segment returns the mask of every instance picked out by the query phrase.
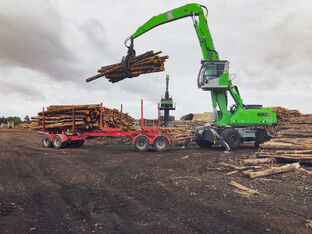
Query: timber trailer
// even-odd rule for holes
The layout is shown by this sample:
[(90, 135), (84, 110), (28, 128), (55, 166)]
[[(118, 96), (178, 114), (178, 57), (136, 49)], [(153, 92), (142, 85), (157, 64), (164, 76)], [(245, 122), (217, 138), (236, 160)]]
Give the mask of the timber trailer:
[[(93, 130), (80, 130), (76, 128), (75, 123), (75, 106), (72, 107), (72, 125), (70, 131), (59, 132), (59, 129), (45, 129), (45, 108), (43, 108), (42, 117), (42, 130), (44, 134), (42, 138), (42, 145), (47, 148), (52, 147), (59, 149), (70, 146), (75, 147), (81, 147), (85, 140), (94, 138), (99, 137), (118, 137), (131, 136), (133, 137), (132, 144), (137, 151), (142, 152), (146, 151), (151, 147), (157, 151), (162, 152), (166, 150), (168, 146), (173, 141), (183, 140), (187, 138), (171, 139), (165, 135), (159, 133), (160, 125), (160, 109), (158, 104), (158, 125), (150, 127), (151, 126), (144, 126), (143, 109), (143, 100), (141, 100), (141, 109), (140, 130), (136, 131), (125, 131), (120, 128), (105, 128), (103, 122), (103, 107), (102, 102), (100, 110), (99, 130), (91, 129)], [(122, 104), (121, 106), (121, 114), (122, 112)], [(119, 116), (122, 118), (122, 115)]]
[[(191, 3), (153, 17), (140, 27), (130, 36), (126, 39), (124, 44), (128, 49), (127, 55), (123, 57), (122, 61), (124, 69), (131, 78), (131, 72), (128, 65), (129, 58), (134, 57), (136, 53), (134, 49), (134, 39), (140, 36), (155, 27), (187, 17), (191, 17), (202, 52), (203, 58), (197, 80), (198, 87), (205, 91), (210, 91), (211, 95), (214, 118), (212, 125), (194, 127), (191, 133), (200, 147), (209, 147), (214, 144), (220, 144), (227, 148), (235, 149), (239, 148), (242, 142), (254, 142), (257, 148), (260, 144), (270, 139), (268, 132), (261, 127), (271, 126), (277, 124), (276, 113), (270, 109), (263, 109), (261, 105), (244, 105), (237, 86), (233, 86), (229, 73), (229, 62), (226, 60), (220, 60), (218, 53), (215, 49), (206, 19), (208, 15), (208, 9), (202, 5)], [(228, 108), (228, 92), (236, 103), (230, 108)]]

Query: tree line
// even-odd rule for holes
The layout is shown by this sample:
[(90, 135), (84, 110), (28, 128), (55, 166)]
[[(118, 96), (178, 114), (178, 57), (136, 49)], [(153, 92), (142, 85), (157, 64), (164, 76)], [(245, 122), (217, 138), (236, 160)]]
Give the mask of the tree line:
[(7, 122), (12, 121), (14, 122), (14, 125), (18, 125), (23, 122), (25, 123), (30, 123), (31, 121), (30, 122), (30, 118), (27, 114), (24, 118), (24, 120), (22, 121), (20, 117), (15, 116), (5, 117), (4, 116), (0, 117), (0, 124), (7, 124)]

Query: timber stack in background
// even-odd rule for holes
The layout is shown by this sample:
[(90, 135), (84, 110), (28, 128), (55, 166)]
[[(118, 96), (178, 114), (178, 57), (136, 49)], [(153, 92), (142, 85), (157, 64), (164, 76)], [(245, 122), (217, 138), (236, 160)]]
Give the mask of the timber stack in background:
[[(52, 129), (62, 131), (69, 129), (70, 130), (73, 123), (73, 106), (74, 108), (74, 113), (75, 127), (82, 130), (99, 129), (100, 115), (101, 111), (100, 110), (101, 106), (94, 104), (92, 105), (52, 105), (48, 107), (47, 111), (44, 112), (44, 118), (43, 116), (43, 112), (39, 112), (37, 116), (32, 118), (32, 123), (31, 128), (35, 130), (40, 130), (42, 126), (43, 117), (44, 119), (46, 129)], [(103, 125), (104, 128), (121, 128), (124, 130), (128, 130), (132, 129), (135, 119), (126, 113), (122, 113), (116, 109), (111, 109), (103, 107), (102, 111)]]
[(187, 120), (185, 121), (174, 121), (170, 122), (170, 127), (161, 127), (160, 130), (161, 133), (166, 135), (174, 139), (182, 137), (186, 137), (191, 135), (190, 134), (192, 127), (199, 126), (203, 126), (210, 121), (193, 121)]
[(275, 111), (276, 112), (277, 120), (277, 124), (276, 126), (266, 127), (265, 128), (271, 135), (276, 136), (277, 134), (287, 123), (292, 121), (292, 118), (298, 117), (302, 116), (302, 112), (301, 114), (298, 110), (290, 110), (286, 108), (280, 107), (269, 107), (269, 109), (271, 109)]
[(170, 57), (168, 56), (161, 56), (163, 57), (157, 56), (161, 53), (161, 51), (154, 53), (154, 51), (149, 51), (145, 53), (135, 57), (129, 59), (128, 64), (129, 67), (128, 70), (123, 67), (122, 63), (119, 63), (107, 66), (103, 66), (97, 71), (100, 73), (85, 80), (89, 82), (99, 78), (105, 76), (105, 78), (109, 80), (109, 82), (115, 83), (120, 81), (126, 78), (131, 78), (136, 77), (142, 74), (160, 72), (165, 70), (164, 66), (164, 62)]
[(297, 161), (307, 163), (312, 163), (312, 115), (302, 115), (299, 111), (295, 110), (288, 110), (284, 108), (278, 107), (273, 109), (277, 112), (278, 125), (274, 127), (270, 127), (269, 129), (276, 137), (267, 142), (260, 145), (259, 151), (255, 153), (257, 157), (266, 157), (271, 158), (284, 159), (292, 161)]

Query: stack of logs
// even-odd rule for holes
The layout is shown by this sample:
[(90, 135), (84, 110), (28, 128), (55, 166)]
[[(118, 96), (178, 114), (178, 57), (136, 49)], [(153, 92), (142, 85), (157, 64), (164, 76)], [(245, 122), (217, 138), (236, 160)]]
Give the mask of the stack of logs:
[(192, 126), (202, 126), (206, 124), (208, 122), (204, 121), (174, 121), (170, 123), (171, 125), (171, 127), (166, 127), (160, 128), (160, 132), (172, 138), (175, 138), (186, 137), (190, 135), (190, 133)]
[(291, 111), (287, 112), (284, 108), (282, 112), (278, 118), (279, 122), (277, 128), (276, 137), (265, 143), (260, 146), (260, 150), (256, 154), (257, 157), (280, 158), (284, 159), (303, 162), (312, 163), (312, 115), (304, 115), (297, 111)]
[(185, 128), (168, 127), (161, 127), (160, 129), (160, 133), (166, 135), (171, 138), (174, 139), (181, 137), (187, 137), (189, 134), (189, 130)]
[(145, 53), (135, 57), (129, 59), (128, 64), (129, 67), (127, 72), (121, 63), (119, 63), (103, 67), (98, 70), (99, 74), (96, 75), (87, 79), (86, 78), (86, 83), (99, 78), (103, 76), (111, 82), (114, 83), (118, 82), (126, 78), (130, 78), (139, 76), (139, 75), (147, 73), (160, 72), (165, 70), (164, 66), (164, 62), (170, 57), (168, 56), (161, 56), (163, 57), (157, 56), (161, 53), (161, 51), (154, 53), (154, 51), (149, 51)]
[(298, 110), (291, 110), (281, 107), (269, 107), (269, 109), (271, 109), (275, 111), (276, 112), (277, 120), (277, 124), (276, 126), (266, 127), (266, 131), (267, 129), (270, 133), (270, 134), (275, 136), (281, 129), (282, 127), (288, 123), (291, 119), (292, 118), (298, 117), (302, 115)]
[[(73, 105), (51, 105), (44, 113), (44, 120), (46, 129), (53, 129), (59, 131), (70, 130), (73, 123)], [(75, 127), (78, 129), (99, 129), (100, 113), (100, 105), (74, 105), (74, 111)], [(134, 120), (134, 119), (126, 113), (122, 113), (115, 109), (111, 109), (103, 107), (102, 113), (103, 123), (104, 128), (115, 128), (120, 127), (124, 130), (131, 130)], [(37, 117), (32, 117), (33, 124), (31, 125), (32, 129), (38, 130), (42, 128), (43, 112), (39, 112)]]

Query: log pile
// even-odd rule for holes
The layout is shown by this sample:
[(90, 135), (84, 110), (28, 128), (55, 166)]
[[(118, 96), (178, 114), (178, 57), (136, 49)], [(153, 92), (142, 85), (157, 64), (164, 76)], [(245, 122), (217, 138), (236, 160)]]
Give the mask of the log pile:
[(260, 145), (260, 150), (256, 154), (257, 158), (258, 157), (280, 158), (284, 159), (309, 163), (312, 163), (312, 115), (301, 115), (297, 117), (292, 117), (288, 119), (279, 127), (279, 131), (277, 133), (277, 137), (272, 139), (264, 144)]
[(289, 122), (291, 121), (291, 118), (302, 116), (302, 114), (297, 110), (291, 110), (281, 107), (270, 107), (267, 109), (271, 109), (275, 111), (276, 113), (277, 120), (277, 124), (276, 126), (266, 127), (265, 128), (270, 134), (275, 136), (277, 133), (277, 132), (281, 130), (281, 128)]
[[(170, 127), (161, 127), (160, 129), (160, 133), (169, 136), (169, 137), (174, 139), (182, 137), (186, 137), (189, 136), (191, 129), (194, 126), (202, 126), (206, 124), (208, 122), (204, 121), (170, 121)], [(157, 126), (158, 122), (158, 119), (144, 119), (144, 126)], [(137, 122), (140, 122), (140, 120), (137, 120)]]
[(270, 168), (258, 171), (247, 171), (243, 173), (248, 176), (250, 178), (254, 178), (267, 176), (276, 174), (283, 173), (296, 170), (300, 168), (300, 166), (299, 162), (294, 163), (288, 164), (282, 166), (272, 167), (270, 167)]
[(25, 129), (30, 129), (31, 125), (30, 123), (20, 123), (19, 126), (20, 128)]
[(233, 169), (235, 170), (227, 173), (225, 175), (230, 176), (236, 173), (240, 172), (248, 177), (254, 179), (252, 178), (264, 177), (272, 175), (284, 173), (292, 171), (301, 171), (306, 174), (311, 175), (312, 173), (311, 171), (305, 169), (300, 167), (300, 163), (299, 162), (284, 164), (285, 165), (277, 164), (276, 165), (277, 160), (274, 158), (250, 158), (242, 160), (240, 164), (241, 165), (234, 165), (221, 162), (217, 164), (223, 166), (228, 167)]
[(89, 82), (99, 78), (105, 76), (105, 78), (109, 80), (109, 82), (115, 83), (120, 81), (126, 78), (130, 78), (139, 76), (139, 75), (147, 73), (160, 72), (165, 70), (164, 66), (164, 62), (170, 57), (168, 56), (157, 56), (161, 53), (161, 51), (154, 53), (154, 51), (149, 51), (145, 53), (135, 57), (129, 59), (129, 68), (127, 72), (121, 63), (101, 67), (98, 71), (100, 73), (85, 80)]
[[(44, 112), (45, 128), (48, 129), (53, 129), (59, 131), (70, 130), (73, 122), (73, 105), (52, 105)], [(82, 129), (86, 130), (91, 129), (98, 129), (100, 120), (100, 105), (74, 105), (75, 127), (78, 129)], [(103, 123), (104, 128), (115, 128), (120, 127), (124, 130), (131, 130), (134, 120), (133, 118), (126, 113), (122, 113), (116, 109), (111, 109), (103, 107), (102, 113)], [(36, 117), (32, 117), (31, 129), (38, 130), (42, 128), (43, 113), (40, 111)]]
[(174, 139), (182, 137), (186, 137), (189, 136), (189, 132), (190, 132), (188, 129), (184, 128), (168, 127), (161, 127), (160, 129), (160, 133), (166, 135), (171, 138)]
[(194, 126), (202, 126), (206, 124), (208, 122), (204, 121), (173, 121), (171, 122), (170, 123), (171, 127), (164, 127), (160, 128), (160, 132), (163, 134), (167, 135), (172, 138), (174, 139), (182, 137), (186, 137), (190, 135), (191, 128)]

